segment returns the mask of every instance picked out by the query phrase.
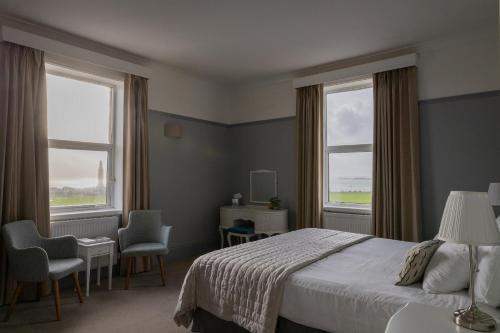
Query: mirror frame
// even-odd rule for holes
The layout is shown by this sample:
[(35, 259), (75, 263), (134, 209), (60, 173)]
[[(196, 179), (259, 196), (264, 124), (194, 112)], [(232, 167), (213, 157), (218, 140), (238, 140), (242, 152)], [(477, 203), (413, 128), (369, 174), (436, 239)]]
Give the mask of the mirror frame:
[(274, 193), (273, 197), (277, 197), (278, 193), (278, 188), (277, 190), (278, 185), (277, 176), (277, 171), (275, 170), (271, 170), (262, 169), (258, 170), (250, 170), (249, 176), (250, 194), (250, 198), (249, 203), (267, 204), (270, 202), (268, 201), (258, 201), (253, 199), (252, 180), (252, 178), (253, 174), (264, 173), (270, 173), (274, 174)]

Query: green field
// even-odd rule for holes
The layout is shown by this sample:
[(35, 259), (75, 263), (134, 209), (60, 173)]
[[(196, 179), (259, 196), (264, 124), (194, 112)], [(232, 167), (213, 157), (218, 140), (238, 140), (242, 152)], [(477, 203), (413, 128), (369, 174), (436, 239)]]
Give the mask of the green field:
[(65, 206), (88, 205), (93, 205), (106, 204), (106, 197), (103, 195), (99, 196), (77, 196), (59, 197), (55, 197), (50, 199), (50, 206)]
[(367, 204), (371, 204), (372, 200), (372, 194), (369, 192), (329, 192), (329, 202), (344, 203)]

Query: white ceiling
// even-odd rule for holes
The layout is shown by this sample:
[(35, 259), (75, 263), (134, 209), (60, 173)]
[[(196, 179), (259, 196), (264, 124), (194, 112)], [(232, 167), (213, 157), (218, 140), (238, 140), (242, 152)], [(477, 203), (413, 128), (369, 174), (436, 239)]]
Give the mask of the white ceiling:
[(5, 13), (49, 26), (155, 60), (171, 64), (216, 78), (230, 81), (255, 79), (260, 77), (290, 72), (312, 66), (413, 44), (478, 28), (485, 25), (496, 26), (498, 18), (498, 0), (263, 0), (180, 0), (176, 1), (134, 0), (0, 0), (0, 11)]

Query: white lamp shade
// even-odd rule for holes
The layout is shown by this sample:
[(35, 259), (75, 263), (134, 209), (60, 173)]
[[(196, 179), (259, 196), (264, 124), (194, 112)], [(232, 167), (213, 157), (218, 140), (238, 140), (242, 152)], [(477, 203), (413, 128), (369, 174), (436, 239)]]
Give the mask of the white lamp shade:
[(474, 245), (495, 245), (500, 244), (500, 234), (490, 202), (487, 193), (481, 192), (452, 191), (447, 199), (439, 231), (437, 238), (444, 241)]
[(490, 202), (491, 205), (496, 206), (500, 206), (500, 183), (490, 183), (488, 191), (488, 195)]

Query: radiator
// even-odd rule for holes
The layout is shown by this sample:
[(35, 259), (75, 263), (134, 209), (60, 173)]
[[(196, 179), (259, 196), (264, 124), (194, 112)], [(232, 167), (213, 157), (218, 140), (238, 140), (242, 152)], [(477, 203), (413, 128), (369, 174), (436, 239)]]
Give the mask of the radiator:
[(51, 225), (51, 235), (54, 237), (65, 235), (73, 235), (78, 238), (82, 238), (86, 237), (91, 238), (101, 236), (105, 236), (115, 240), (117, 239), (117, 233), (119, 222), (119, 216), (111, 216), (109, 217), (80, 219), (52, 222)]
[(339, 212), (331, 212), (325, 211), (323, 214), (323, 224), (324, 228), (356, 233), (367, 234), (371, 234), (371, 215), (367, 214), (358, 214)]
[[(117, 239), (117, 233), (119, 225), (119, 216), (110, 216), (108, 217), (78, 219), (52, 222), (50, 228), (52, 237), (56, 237), (66, 235), (72, 235), (78, 238), (92, 238), (102, 236), (108, 237), (116, 241)], [(114, 259), (115, 264), (117, 261), (117, 241), (115, 244)], [(92, 267), (96, 267), (96, 263), (93, 261)]]

